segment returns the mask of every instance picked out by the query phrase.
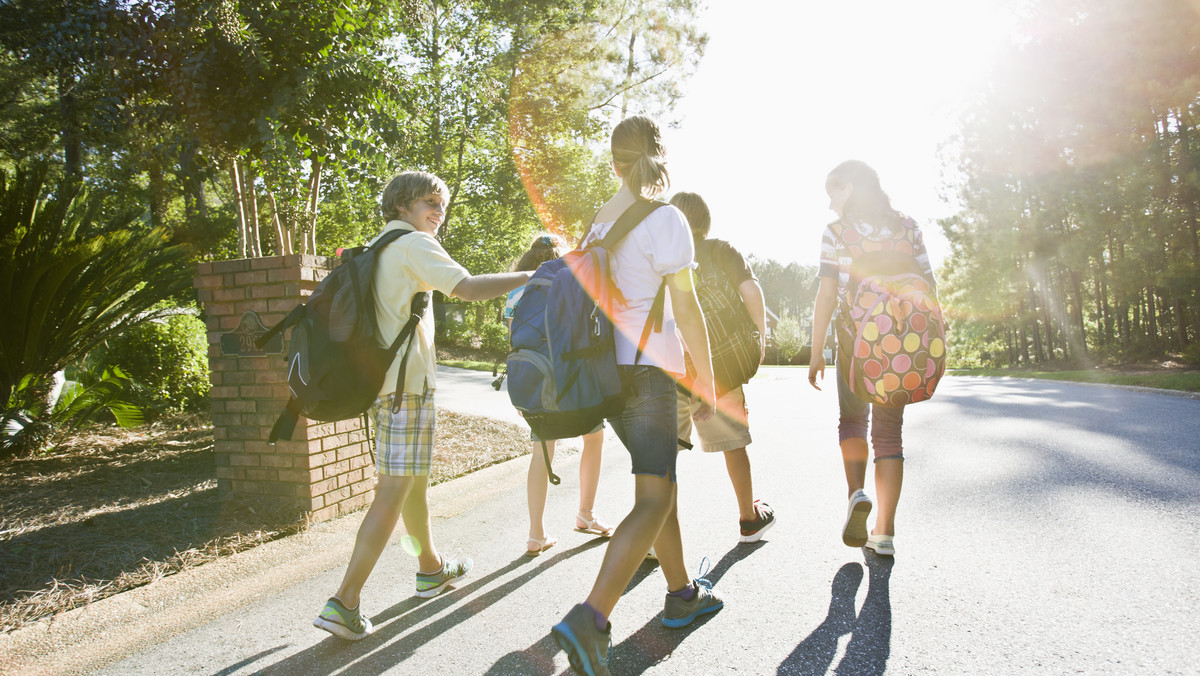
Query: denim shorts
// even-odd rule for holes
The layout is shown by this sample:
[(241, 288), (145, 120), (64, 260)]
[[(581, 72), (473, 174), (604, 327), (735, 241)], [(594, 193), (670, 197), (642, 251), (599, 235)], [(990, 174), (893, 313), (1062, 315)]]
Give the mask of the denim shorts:
[(852, 438), (867, 439), (868, 425), (868, 418), (870, 418), (870, 438), (875, 460), (882, 458), (903, 458), (902, 447), (902, 428), (904, 407), (884, 407), (866, 402), (858, 398), (850, 389), (846, 372), (846, 359), (839, 358), (836, 365), (840, 415), (839, 426), (839, 443)]
[(626, 392), (625, 408), (619, 416), (608, 419), (614, 430), (631, 455), (633, 474), (645, 474), (669, 478), (672, 483), (676, 481), (677, 435), (677, 405), (676, 378), (658, 367), (620, 365), (619, 369)]

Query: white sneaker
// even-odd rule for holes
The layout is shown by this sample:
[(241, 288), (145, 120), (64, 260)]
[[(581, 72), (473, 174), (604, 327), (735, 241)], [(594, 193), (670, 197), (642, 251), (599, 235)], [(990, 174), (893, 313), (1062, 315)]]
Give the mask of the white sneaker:
[(877, 555), (886, 556), (892, 556), (895, 554), (894, 539), (893, 535), (871, 534), (868, 538), (865, 547), (874, 551)]
[(862, 547), (867, 543), (868, 537), (866, 521), (872, 507), (871, 500), (862, 489), (854, 491), (850, 498), (842, 536), (845, 545), (851, 547)]

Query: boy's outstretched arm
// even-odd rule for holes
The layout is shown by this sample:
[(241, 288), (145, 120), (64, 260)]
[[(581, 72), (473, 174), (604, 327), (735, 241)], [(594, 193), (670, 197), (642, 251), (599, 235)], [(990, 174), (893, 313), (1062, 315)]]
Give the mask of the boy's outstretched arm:
[(456, 298), (468, 301), (474, 301), (485, 300), (505, 294), (510, 291), (525, 284), (533, 274), (530, 270), (517, 272), (472, 275), (464, 279), (455, 286), (451, 295)]

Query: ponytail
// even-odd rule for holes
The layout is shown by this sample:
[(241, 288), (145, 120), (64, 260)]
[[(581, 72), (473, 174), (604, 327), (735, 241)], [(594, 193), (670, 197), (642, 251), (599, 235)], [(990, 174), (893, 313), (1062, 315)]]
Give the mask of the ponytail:
[(635, 194), (646, 199), (650, 199), (664, 192), (670, 184), (668, 171), (665, 165), (665, 149), (662, 145), (659, 128), (653, 120), (644, 116), (634, 116), (621, 121), (613, 131), (611, 144), (614, 166)]

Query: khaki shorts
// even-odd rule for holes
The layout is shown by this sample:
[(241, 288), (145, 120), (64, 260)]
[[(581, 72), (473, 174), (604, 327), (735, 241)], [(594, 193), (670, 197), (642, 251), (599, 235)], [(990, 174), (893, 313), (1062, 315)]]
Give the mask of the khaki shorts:
[(719, 398), (717, 405), (718, 412), (704, 422), (694, 422), (692, 417), (700, 407), (700, 400), (695, 397), (690, 397), (682, 392), (678, 393), (678, 438), (690, 442), (692, 429), (694, 424), (703, 452), (723, 452), (747, 447), (752, 441), (748, 426), (748, 413), (742, 388), (738, 387)]

